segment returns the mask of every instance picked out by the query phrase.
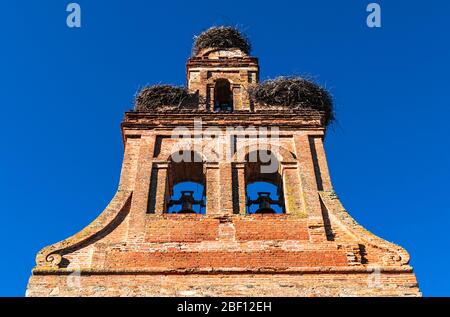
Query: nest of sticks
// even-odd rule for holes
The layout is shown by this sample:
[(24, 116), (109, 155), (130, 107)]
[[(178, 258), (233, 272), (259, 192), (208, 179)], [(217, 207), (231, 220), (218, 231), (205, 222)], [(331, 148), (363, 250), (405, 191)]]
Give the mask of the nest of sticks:
[(186, 108), (191, 109), (198, 108), (200, 101), (199, 95), (190, 93), (185, 87), (181, 87), (169, 85), (154, 85), (152, 86), (147, 86), (138, 92), (135, 98), (135, 111), (144, 112), (156, 111), (175, 110)]
[(244, 52), (244, 53), (249, 54), (251, 50), (251, 46), (250, 42), (247, 37), (240, 32), (237, 28), (225, 26), (221, 26), (217, 27), (212, 27), (207, 30), (203, 32), (199, 35), (194, 37), (193, 54), (194, 55), (198, 54), (202, 49), (209, 48), (217, 48), (221, 49), (238, 48)]
[(325, 124), (327, 125), (332, 122), (335, 118), (332, 98), (326, 90), (313, 82), (300, 77), (279, 77), (251, 86), (249, 89), (250, 98), (256, 103), (262, 104), (267, 108), (285, 108), (295, 110), (317, 110), (325, 113)]

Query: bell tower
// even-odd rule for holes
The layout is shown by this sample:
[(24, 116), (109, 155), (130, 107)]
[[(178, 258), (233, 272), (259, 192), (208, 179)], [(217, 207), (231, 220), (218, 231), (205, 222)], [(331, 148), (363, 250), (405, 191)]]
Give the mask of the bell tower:
[(250, 43), (238, 30), (228, 27), (213, 27), (195, 38), (193, 53), (186, 66), (186, 87), (159, 85), (146, 87), (137, 95), (135, 109), (126, 113), (121, 125), (124, 148), (124, 158), (117, 192), (109, 205), (93, 222), (71, 237), (42, 249), (37, 255), (27, 289), (27, 296), (421, 296), (407, 251), (369, 232), (357, 223), (343, 207), (333, 189), (328, 169), (323, 142), (327, 126), (333, 119), (332, 99), (324, 89), (312, 82), (296, 77), (285, 77), (259, 82), (259, 67), (257, 58), (250, 56)]

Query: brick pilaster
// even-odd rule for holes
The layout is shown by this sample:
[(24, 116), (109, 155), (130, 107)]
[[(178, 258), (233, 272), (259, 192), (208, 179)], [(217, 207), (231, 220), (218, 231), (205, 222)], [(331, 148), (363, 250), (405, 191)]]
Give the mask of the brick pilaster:
[(326, 234), (322, 215), (319, 195), (317, 190), (317, 186), (312, 154), (308, 134), (298, 134), (294, 136), (295, 147), (297, 158), (299, 165), (299, 172), (303, 201), (304, 210), (308, 217), (308, 225), (311, 242), (320, 241), (326, 241)]

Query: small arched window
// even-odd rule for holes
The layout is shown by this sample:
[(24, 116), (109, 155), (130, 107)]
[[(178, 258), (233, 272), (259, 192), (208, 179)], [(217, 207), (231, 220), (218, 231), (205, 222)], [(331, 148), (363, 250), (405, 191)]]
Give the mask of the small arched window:
[(229, 112), (233, 111), (233, 94), (229, 80), (223, 79), (219, 79), (215, 82), (214, 91), (214, 112)]
[(190, 151), (182, 151), (174, 160), (174, 156), (169, 164), (166, 211), (168, 213), (193, 214), (204, 214), (206, 201), (205, 192), (205, 178), (202, 159), (197, 153)]
[(247, 214), (277, 214), (284, 213), (284, 197), (282, 187), (282, 178), (279, 169), (279, 163), (275, 155), (269, 151), (263, 150), (265, 151), (255, 151), (248, 154), (246, 158), (245, 178), (246, 184), (246, 205)]

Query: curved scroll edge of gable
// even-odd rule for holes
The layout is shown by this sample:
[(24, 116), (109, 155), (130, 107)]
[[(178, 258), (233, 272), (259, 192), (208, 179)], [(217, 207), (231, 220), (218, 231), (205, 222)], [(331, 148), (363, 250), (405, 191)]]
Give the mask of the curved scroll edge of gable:
[(401, 265), (409, 265), (410, 259), (409, 253), (405, 249), (398, 245), (388, 241), (374, 234), (363, 227), (346, 211), (338, 197), (334, 192), (328, 192), (322, 191), (319, 192), (322, 202), (333, 217), (346, 229), (350, 234), (371, 246), (389, 252), (382, 258), (383, 262), (397, 263)]
[(122, 212), (126, 211), (127, 207), (131, 201), (132, 191), (126, 191), (118, 190), (108, 205), (101, 214), (82, 230), (70, 237), (59, 242), (46, 247), (39, 251), (36, 257), (36, 267), (43, 267), (58, 268), (63, 259), (63, 256), (67, 250), (73, 249), (88, 242), (93, 239), (97, 235), (112, 225)]

